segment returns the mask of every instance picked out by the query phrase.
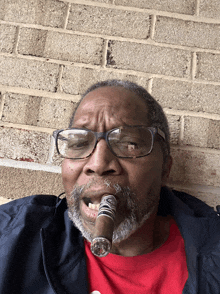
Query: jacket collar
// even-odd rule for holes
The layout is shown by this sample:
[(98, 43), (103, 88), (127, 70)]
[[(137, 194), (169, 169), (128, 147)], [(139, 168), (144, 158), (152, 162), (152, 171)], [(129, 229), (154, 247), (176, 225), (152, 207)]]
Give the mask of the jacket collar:
[(210, 236), (214, 237), (214, 232), (210, 233), (210, 228), (215, 224), (219, 223), (219, 219), (216, 212), (210, 207), (200, 200), (192, 196), (182, 192), (172, 191), (165, 187), (161, 191), (161, 195), (158, 213), (162, 215), (166, 215), (171, 214), (174, 218), (178, 226), (184, 241), (187, 260), (187, 264), (189, 276), (184, 289), (183, 293), (187, 293), (194, 294), (198, 293), (199, 283), (199, 277), (201, 277), (199, 266), (199, 260), (204, 253), (207, 254), (209, 248), (204, 249), (207, 243), (211, 244)]
[(43, 260), (44, 268), (48, 281), (50, 285), (56, 293), (87, 294), (88, 290), (87, 279), (86, 262), (84, 254), (84, 244), (83, 239), (80, 233), (73, 225), (68, 216), (66, 201), (67, 200), (63, 199), (57, 204), (54, 217), (51, 223), (46, 227), (41, 229), (41, 239)]

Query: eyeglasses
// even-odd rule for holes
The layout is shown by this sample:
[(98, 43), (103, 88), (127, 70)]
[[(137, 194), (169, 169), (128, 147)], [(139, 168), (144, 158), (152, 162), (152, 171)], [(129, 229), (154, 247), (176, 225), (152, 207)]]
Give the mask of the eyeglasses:
[(58, 154), (65, 158), (72, 159), (81, 159), (89, 157), (93, 152), (96, 147), (98, 141), (103, 138), (107, 143), (108, 147), (115, 156), (121, 158), (137, 158), (146, 156), (150, 154), (153, 148), (154, 143), (156, 134), (160, 135), (165, 141), (165, 133), (158, 128), (142, 126), (123, 126), (121, 127), (112, 129), (107, 132), (94, 132), (90, 130), (85, 129), (75, 128), (64, 130), (58, 130), (53, 132), (53, 135), (56, 141), (56, 147)]

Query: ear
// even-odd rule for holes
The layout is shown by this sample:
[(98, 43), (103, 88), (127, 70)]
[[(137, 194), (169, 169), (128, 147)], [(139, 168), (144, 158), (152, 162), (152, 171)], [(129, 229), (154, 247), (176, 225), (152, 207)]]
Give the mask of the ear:
[(173, 160), (171, 156), (169, 156), (166, 160), (166, 162), (164, 164), (162, 174), (162, 187), (165, 186), (166, 186), (170, 173), (172, 165)]

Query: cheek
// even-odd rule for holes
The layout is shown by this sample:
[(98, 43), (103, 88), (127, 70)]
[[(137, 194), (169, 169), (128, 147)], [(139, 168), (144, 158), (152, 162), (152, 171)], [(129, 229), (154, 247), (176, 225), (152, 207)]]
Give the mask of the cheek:
[(129, 181), (130, 183), (136, 191), (137, 192), (141, 192), (145, 193), (151, 189), (155, 189), (155, 190), (159, 191), (162, 185), (162, 164), (160, 160), (155, 159), (147, 160), (144, 157), (138, 164), (134, 165), (131, 169), (132, 172), (128, 173), (130, 175), (129, 177)]
[(80, 174), (81, 168), (80, 166), (76, 166), (78, 165), (73, 161), (68, 159), (64, 159), (62, 163), (62, 179), (64, 188), (67, 195), (68, 196), (69, 196), (73, 189), (75, 185)]

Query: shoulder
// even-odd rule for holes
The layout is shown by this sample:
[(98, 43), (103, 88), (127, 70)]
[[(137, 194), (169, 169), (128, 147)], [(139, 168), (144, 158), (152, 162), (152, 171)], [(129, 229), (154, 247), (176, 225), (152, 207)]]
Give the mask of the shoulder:
[(201, 200), (196, 197), (193, 196), (181, 191), (172, 190), (164, 186), (161, 190), (161, 203), (160, 208), (164, 207), (164, 209), (170, 211), (168, 210), (182, 211), (186, 214), (193, 215), (196, 217), (212, 217), (220, 219), (217, 212), (215, 211), (213, 207), (211, 207)]
[(7, 203), (0, 206), (0, 234), (6, 230), (10, 230), (15, 227), (24, 225), (27, 226), (29, 225), (32, 226), (36, 223), (42, 225), (46, 218), (50, 218), (53, 214), (55, 210), (57, 202), (58, 197), (51, 195), (34, 195), (12, 201)]

